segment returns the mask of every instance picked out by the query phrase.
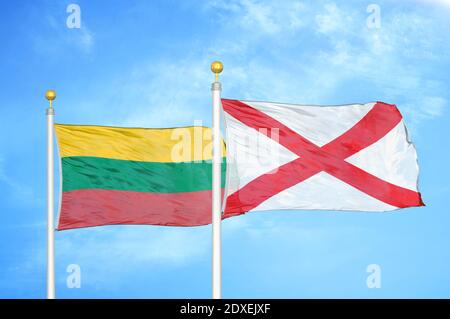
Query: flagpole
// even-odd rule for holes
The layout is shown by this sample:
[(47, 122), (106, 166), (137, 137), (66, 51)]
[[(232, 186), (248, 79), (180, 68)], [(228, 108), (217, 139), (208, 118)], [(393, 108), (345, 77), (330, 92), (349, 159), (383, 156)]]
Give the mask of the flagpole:
[(47, 299), (55, 299), (55, 282), (54, 259), (54, 142), (53, 138), (54, 132), (54, 114), (55, 114), (52, 103), (56, 96), (56, 92), (53, 90), (48, 90), (45, 94), (46, 99), (49, 101), (49, 106), (46, 111), (47, 121), (47, 219), (47, 292)]
[(211, 69), (215, 76), (215, 80), (212, 84), (213, 114), (213, 154), (212, 177), (212, 260), (212, 299), (221, 299), (221, 219), (222, 215), (221, 208), (221, 147), (220, 124), (221, 92), (221, 84), (219, 81), (219, 75), (223, 69), (223, 63), (216, 61), (211, 64)]

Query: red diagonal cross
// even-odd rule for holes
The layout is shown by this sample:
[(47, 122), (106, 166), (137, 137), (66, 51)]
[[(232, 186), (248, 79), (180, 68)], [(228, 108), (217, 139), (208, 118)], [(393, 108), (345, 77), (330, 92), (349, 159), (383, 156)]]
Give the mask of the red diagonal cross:
[(271, 138), (269, 134), (269, 129), (278, 129), (279, 133), (277, 142), (301, 157), (279, 167), (275, 170), (256, 178), (237, 191), (228, 196), (224, 216), (225, 218), (244, 213), (254, 208), (272, 196), (305, 180), (318, 173), (323, 171), (367, 194), (390, 205), (400, 208), (415, 206), (423, 206), (420, 193), (398, 186), (383, 180), (344, 160), (347, 158), (378, 141), (388, 133), (401, 121), (402, 117), (397, 108), (393, 105), (377, 102), (374, 106), (362, 119), (346, 132), (322, 147), (316, 145), (273, 118), (262, 112), (240, 101), (222, 99), (223, 109), (229, 114), (248, 126)]

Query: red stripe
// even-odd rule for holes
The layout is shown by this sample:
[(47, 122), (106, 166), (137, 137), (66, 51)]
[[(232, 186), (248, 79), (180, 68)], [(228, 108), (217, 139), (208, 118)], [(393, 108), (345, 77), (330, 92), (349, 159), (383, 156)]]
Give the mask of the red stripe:
[(62, 201), (58, 230), (64, 230), (76, 228), (106, 225), (129, 224), (161, 225), (170, 226), (195, 226), (211, 224), (211, 198), (212, 194), (210, 190), (184, 193), (150, 193), (110, 190), (100, 190), (88, 189), (63, 192)]
[[(247, 184), (237, 191), (228, 196), (226, 202), (225, 215), (238, 215), (253, 209), (263, 202), (276, 194), (301, 182), (321, 171), (321, 168), (313, 168), (314, 162), (307, 161), (300, 158), (278, 167), (276, 172), (272, 172), (259, 176)], [(303, 164), (307, 162), (307, 165)]]
[(319, 151), (320, 148), (305, 138), (299, 135), (294, 131), (280, 122), (264, 113), (240, 101), (222, 99), (223, 110), (246, 125), (271, 138), (274, 137), (269, 133), (274, 129), (278, 129), (278, 139), (277, 143), (281, 144), (295, 154), (300, 155), (298, 150), (302, 149), (311, 152)]
[(275, 173), (260, 176), (229, 196), (226, 203), (225, 216), (237, 215), (253, 209), (269, 198), (282, 191), (297, 184), (318, 173), (324, 171), (336, 177), (363, 192), (386, 203), (400, 208), (423, 205), (420, 193), (389, 183), (343, 160), (373, 144), (390, 132), (402, 119), (401, 114), (395, 106), (379, 102), (357, 123), (345, 133), (322, 147), (316, 145), (298, 134), (283, 124), (264, 113), (244, 103), (234, 100), (223, 100), (222, 104), (225, 111), (246, 125), (255, 129), (271, 138), (268, 132), (275, 127), (279, 129), (279, 138), (277, 142), (302, 157), (279, 167)]
[(332, 171), (325, 169), (325, 171), (346, 183), (365, 193), (390, 205), (400, 208), (419, 206), (424, 206), (420, 193), (398, 186), (383, 180), (345, 161), (342, 161), (341, 169)]
[(345, 159), (351, 156), (373, 144), (382, 138), (391, 131), (394, 127), (398, 125), (402, 118), (401, 114), (395, 105), (391, 105), (381, 102), (377, 102), (367, 114), (351, 128), (340, 136), (322, 147), (323, 150), (332, 154), (341, 159)]

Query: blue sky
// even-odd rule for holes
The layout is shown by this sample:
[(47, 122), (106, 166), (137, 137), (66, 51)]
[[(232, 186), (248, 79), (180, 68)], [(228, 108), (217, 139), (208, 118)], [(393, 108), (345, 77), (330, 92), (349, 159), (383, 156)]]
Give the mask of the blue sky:
[[(208, 126), (211, 122), (210, 83), (213, 79), (209, 67), (211, 60), (220, 59), (225, 65), (222, 80), (224, 96), (230, 98), (275, 101), (304, 104), (341, 104), (379, 100), (397, 104), (403, 114), (417, 148), (421, 169), (420, 188), (427, 206), (390, 213), (308, 212), (261, 212), (233, 218), (223, 223), (223, 296), (228, 298), (405, 297), (450, 297), (450, 213), (445, 203), (450, 194), (448, 161), (450, 156), (448, 141), (450, 60), (450, 1), (258, 1), (254, 0), (208, 1), (76, 1), (81, 9), (81, 29), (69, 29), (66, 25), (68, 1), (0, 1), (0, 83), (1, 87), (0, 128), (0, 298), (45, 298), (46, 221), (45, 90), (53, 87), (59, 94), (55, 102), (57, 123), (160, 127), (191, 125), (198, 119)], [(109, 226), (56, 233), (56, 296), (63, 298), (209, 298), (211, 294), (211, 227), (181, 228), (146, 226)], [(78, 264), (81, 268), (81, 289), (69, 289), (66, 285), (68, 264)], [(366, 266), (377, 263), (381, 268), (381, 289), (368, 289)], [(375, 3), (381, 10), (381, 28), (369, 28), (367, 7)]]

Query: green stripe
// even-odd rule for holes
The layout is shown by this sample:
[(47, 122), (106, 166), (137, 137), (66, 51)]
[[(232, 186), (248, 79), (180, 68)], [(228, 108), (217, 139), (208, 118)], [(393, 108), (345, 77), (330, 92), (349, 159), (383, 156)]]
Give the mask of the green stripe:
[[(62, 157), (63, 192), (82, 189), (95, 189), (118, 190), (141, 192), (171, 193), (209, 190), (212, 188), (212, 165), (211, 161), (179, 163), (143, 162), (122, 160), (94, 157)], [(226, 169), (225, 158), (223, 158), (222, 169), (222, 188), (225, 184), (225, 173)]]

